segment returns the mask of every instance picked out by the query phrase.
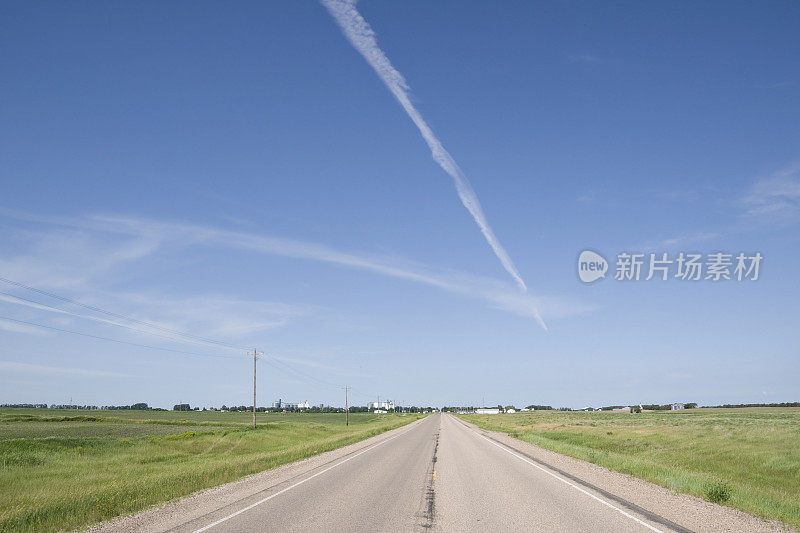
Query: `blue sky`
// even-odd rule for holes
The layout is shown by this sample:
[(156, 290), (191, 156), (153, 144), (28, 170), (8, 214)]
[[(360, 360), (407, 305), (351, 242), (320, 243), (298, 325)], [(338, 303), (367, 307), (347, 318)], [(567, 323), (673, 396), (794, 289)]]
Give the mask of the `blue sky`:
[[(260, 362), (259, 405), (278, 399), (341, 404), (339, 385), (352, 385), (357, 404), (379, 396), (415, 404), (538, 403), (569, 406), (696, 401), (701, 403), (797, 401), (800, 376), (799, 232), (800, 214), (800, 7), (795, 3), (696, 3), (363, 2), (356, 7), (377, 35), (377, 44), (410, 86), (410, 100), (469, 180), (492, 229), (529, 289), (523, 295), (497, 258), (412, 121), (324, 7), (314, 2), (138, 3), (10, 2), (2, 6), (0, 130), (0, 276), (120, 314), (242, 347), (255, 346), (279, 360)], [(239, 350), (173, 341), (85, 317), (110, 318), (3, 282), (0, 316), (140, 344), (226, 357), (196, 357), (74, 335), (0, 319), (0, 402), (107, 404), (249, 404), (251, 366)], [(576, 258), (582, 249), (596, 249), (612, 261), (620, 251), (762, 253), (764, 260), (758, 282), (602, 281), (584, 286), (576, 275)], [(19, 302), (15, 296), (59, 307), (72, 315)], [(531, 311), (535, 306), (549, 329), (540, 328)]]

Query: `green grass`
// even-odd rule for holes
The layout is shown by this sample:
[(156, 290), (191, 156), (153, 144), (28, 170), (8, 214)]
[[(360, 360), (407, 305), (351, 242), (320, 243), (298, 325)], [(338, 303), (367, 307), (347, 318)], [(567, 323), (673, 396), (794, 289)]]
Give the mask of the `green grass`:
[(503, 432), (536, 445), (644, 479), (678, 491), (695, 495), (713, 502), (728, 505), (767, 519), (776, 519), (793, 526), (800, 526), (800, 408), (745, 408), (741, 409), (701, 409), (672, 412), (650, 412), (639, 414), (595, 412), (543, 412), (495, 415), (462, 415), (464, 419), (486, 429)]
[(127, 514), (207, 488), (356, 442), (416, 420), (418, 416), (350, 414), (350, 426), (344, 426), (344, 414), (258, 414), (259, 428), (250, 428), (251, 416), (245, 413), (125, 411), (70, 411), (35, 409), (0, 409), (0, 460), (6, 460), (6, 471), (0, 474), (0, 531), (43, 531), (81, 528), (123, 514)]

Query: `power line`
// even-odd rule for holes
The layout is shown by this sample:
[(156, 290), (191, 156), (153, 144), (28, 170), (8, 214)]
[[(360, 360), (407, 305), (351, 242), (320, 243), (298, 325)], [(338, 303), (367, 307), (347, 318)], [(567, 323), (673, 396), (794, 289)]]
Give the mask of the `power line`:
[[(116, 318), (126, 320), (174, 335), (178, 338), (140, 329), (124, 324), (105, 320), (98, 317), (76, 313), (60, 308), (4, 292), (0, 294), (59, 312), (86, 319), (92, 320), (137, 332), (178, 342), (190, 342), (196, 344), (206, 343), (238, 351), (248, 352), (247, 348), (240, 347), (226, 342), (184, 332), (156, 324), (152, 322), (104, 309), (100, 307), (84, 303), (77, 300), (6, 278), (0, 277), (0, 282), (5, 283), (40, 294), (96, 312)], [(85, 333), (7, 317), (0, 317), (2, 319), (22, 324), (85, 337), (138, 347), (195, 356), (237, 359), (239, 357), (202, 353), (161, 347), (127, 341)], [(340, 389), (340, 385), (316, 377), (306, 372), (302, 371), (274, 356), (266, 356), (263, 360), (275, 368), (284, 372), (289, 371), (302, 378), (313, 381), (317, 384)], [(354, 389), (350, 388), (351, 392), (370, 399), (372, 396)]]
[[(13, 318), (4, 316), (0, 316), (0, 320), (5, 320), (21, 324), (59, 332), (72, 334), (89, 338), (149, 349), (157, 350), (194, 356), (231, 359), (241, 359), (240, 357), (217, 354), (207, 354), (167, 348), (138, 343), (80, 332)], [(298, 370), (287, 364), (272, 357), (273, 358), (262, 358), (261, 360), (281, 371), (285, 372), (288, 370), (304, 378), (313, 380), (320, 384), (339, 388), (340, 386), (320, 379)], [(279, 362), (283, 367), (273, 364)]]
[(303, 376), (316, 382), (319, 384), (333, 387), (340, 388), (341, 386), (337, 384), (323, 380), (296, 368), (283, 361), (279, 358), (275, 356), (270, 356), (272, 361), (279, 364), (301, 376)]
[(178, 338), (132, 327), (127, 325), (96, 317), (89, 315), (85, 315), (68, 311), (64, 309), (35, 301), (8, 293), (0, 291), (0, 295), (4, 295), (12, 298), (26, 302), (58, 312), (85, 319), (96, 321), (101, 323), (123, 328), (133, 331), (170, 340), (181, 342), (187, 342), (195, 344), (209, 344), (209, 342)]
[[(169, 352), (194, 356), (233, 359), (240, 359), (240, 357), (217, 354), (207, 354), (201, 353), (155, 346), (138, 343), (80, 332), (13, 318), (4, 316), (0, 316), (0, 320), (5, 320), (25, 325), (32, 326), (49, 330), (65, 333), (132, 346)], [(268, 359), (263, 357), (261, 360), (283, 372), (289, 371), (306, 380), (311, 380), (319, 384), (338, 388), (341, 386), (320, 379), (299, 370), (277, 359), (273, 356)]]
[(102, 340), (128, 345), (157, 350), (196, 356), (221, 358), (236, 359), (240, 357), (221, 355), (199, 353), (148, 345), (126, 341), (70, 330), (12, 318), (10, 317), (0, 316), (0, 320), (6, 320), (17, 323), (46, 329), (66, 333)]
[(41, 294), (66, 302), (97, 312), (110, 316), (127, 320), (176, 335), (192, 338), (206, 342), (238, 350), (246, 351), (246, 349), (229, 343), (183, 332), (169, 328), (144, 320), (114, 312), (95, 306), (83, 303), (73, 299), (50, 292), (16, 281), (0, 277), (0, 281), (11, 285)]

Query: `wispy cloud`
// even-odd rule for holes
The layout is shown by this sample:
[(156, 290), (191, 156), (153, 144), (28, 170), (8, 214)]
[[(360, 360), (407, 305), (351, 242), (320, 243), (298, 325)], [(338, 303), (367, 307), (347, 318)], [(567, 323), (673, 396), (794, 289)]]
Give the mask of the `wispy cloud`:
[(0, 371), (7, 372), (14, 372), (30, 374), (51, 374), (70, 375), (100, 377), (132, 377), (128, 375), (120, 373), (94, 369), (73, 368), (49, 366), (9, 361), (0, 361)]
[(272, 255), (312, 260), (365, 270), (428, 285), (449, 292), (482, 299), (499, 309), (509, 311), (520, 316), (539, 319), (539, 308), (548, 316), (561, 317), (594, 309), (594, 306), (559, 297), (544, 297), (516, 291), (508, 283), (492, 278), (477, 276), (453, 270), (437, 268), (396, 257), (358, 252), (345, 252), (320, 244), (288, 239), (186, 224), (172, 223), (125, 217), (96, 216), (91, 219), (100, 228), (107, 231), (123, 232), (142, 237), (146, 235), (158, 236), (171, 246), (204, 245), (242, 249)]
[[(433, 158), (453, 180), (459, 197), (462, 203), (472, 216), (497, 257), (505, 269), (513, 278), (521, 291), (526, 292), (527, 288), (512, 260), (495, 235), (486, 218), (476, 194), (469, 181), (411, 101), (410, 96), (410, 88), (403, 76), (391, 63), (385, 53), (379, 48), (375, 33), (356, 8), (356, 0), (322, 0), (322, 3), (333, 17), (348, 40), (373, 69), (400, 104), (417, 127), (431, 151)], [(532, 315), (546, 330), (546, 326), (535, 307), (532, 307)]]
[(599, 56), (591, 53), (584, 52), (580, 53), (576, 53), (570, 54), (567, 56), (573, 61), (581, 62), (583, 63), (594, 64), (602, 62), (602, 58)]
[[(129, 309), (135, 314), (141, 314), (136, 310), (146, 310), (148, 317), (134, 316), (135, 320), (117, 319), (112, 320), (96, 315), (91, 311), (74, 312), (54, 306), (44, 305), (12, 295), (0, 293), (0, 301), (54, 314), (125, 328), (145, 337), (154, 336), (173, 341), (214, 347), (218, 349), (218, 344), (196, 339), (188, 339), (170, 334), (176, 331), (202, 331), (205, 335), (229, 338), (242, 338), (264, 330), (286, 325), (291, 318), (309, 314), (313, 309), (309, 306), (299, 306), (272, 302), (236, 299), (210, 295), (187, 298), (172, 298), (164, 296), (152, 296), (145, 294), (107, 292), (102, 295), (111, 303), (110, 307)], [(38, 329), (5, 321), (1, 321), (0, 327), (19, 332), (41, 332)]]
[(719, 237), (721, 234), (714, 232), (709, 232), (695, 231), (663, 239), (642, 244), (638, 246), (631, 247), (630, 250), (645, 251), (668, 251), (680, 246), (686, 247), (709, 241)]
[(9, 332), (31, 334), (44, 336), (49, 334), (41, 330), (41, 329), (30, 326), (25, 325), (12, 322), (6, 320), (0, 319), (0, 330), (9, 331)]
[(792, 222), (800, 219), (800, 164), (793, 164), (771, 175), (757, 179), (746, 194), (742, 197), (741, 201), (745, 208), (745, 216), (759, 218), (763, 220), (775, 222)]
[[(579, 300), (553, 295), (532, 295), (517, 291), (510, 283), (493, 278), (474, 275), (412, 261), (403, 258), (358, 251), (342, 251), (323, 244), (218, 228), (125, 216), (108, 215), (79, 218), (55, 218), (23, 216), (6, 212), (6, 216), (42, 225), (56, 226), (33, 239), (33, 253), (23, 252), (0, 260), (0, 274), (10, 278), (14, 272), (18, 280), (55, 289), (71, 278), (79, 281), (78, 288), (87, 287), (92, 276), (104, 277), (108, 275), (107, 270), (98, 270), (85, 278), (72, 270), (84, 267), (84, 259), (71, 255), (42, 257), (36, 252), (38, 240), (50, 241), (50, 233), (70, 233), (78, 243), (92, 242), (96, 248), (79, 250), (94, 257), (102, 256), (110, 245), (113, 249), (124, 248), (126, 242), (145, 242), (154, 243), (150, 248), (152, 255), (161, 250), (177, 250), (195, 246), (244, 250), (268, 255), (315, 261), (365, 271), (427, 285), (447, 292), (481, 300), (492, 307), (528, 318), (537, 318), (538, 312), (533, 300), (546, 318), (561, 318), (594, 310), (597, 306)], [(230, 334), (256, 327), (274, 325), (279, 321), (314, 313), (313, 307), (262, 302), (259, 306), (243, 305), (236, 299), (204, 295), (189, 299), (150, 295), (146, 293), (124, 294), (108, 291), (102, 293), (106, 305), (119, 309), (141, 310), (137, 317), (185, 331), (196, 331), (198, 327), (212, 335)], [(264, 309), (266, 314), (262, 320), (253, 320), (251, 309)], [(118, 275), (125, 276), (122, 263), (115, 263), (112, 269)], [(20, 265), (28, 267), (36, 274), (33, 278), (26, 276)], [(55, 261), (60, 267), (51, 271), (45, 266)], [(131, 261), (138, 261), (142, 257), (133, 255)]]
[(342, 376), (369, 378), (375, 378), (376, 376), (372, 374), (357, 372), (337, 366), (328, 365), (308, 358), (291, 357), (271, 355), (269, 357), (280, 361), (287, 362), (312, 368), (326, 371), (326, 373)]

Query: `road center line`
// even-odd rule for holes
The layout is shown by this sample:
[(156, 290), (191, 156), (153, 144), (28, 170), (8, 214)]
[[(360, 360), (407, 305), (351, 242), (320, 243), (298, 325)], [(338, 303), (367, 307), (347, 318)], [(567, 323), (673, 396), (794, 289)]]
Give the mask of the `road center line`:
[(658, 533), (665, 533), (665, 532), (645, 522), (586, 490), (576, 485), (571, 482), (516, 453), (502, 445), (493, 441), (480, 433), (465, 425), (469, 429), (475, 434), (501, 449), (547, 474), (614, 510), (649, 529)]
[(336, 464), (326, 468), (290, 486), (262, 499), (231, 514), (214, 522), (194, 531), (193, 533), (200, 533), (218, 525), (253, 508), (270, 500), (275, 497), (288, 491), (304, 483), (357, 457), (362, 454), (367, 452), (412, 430), (414, 428), (410, 428), (371, 446), (351, 456)]

